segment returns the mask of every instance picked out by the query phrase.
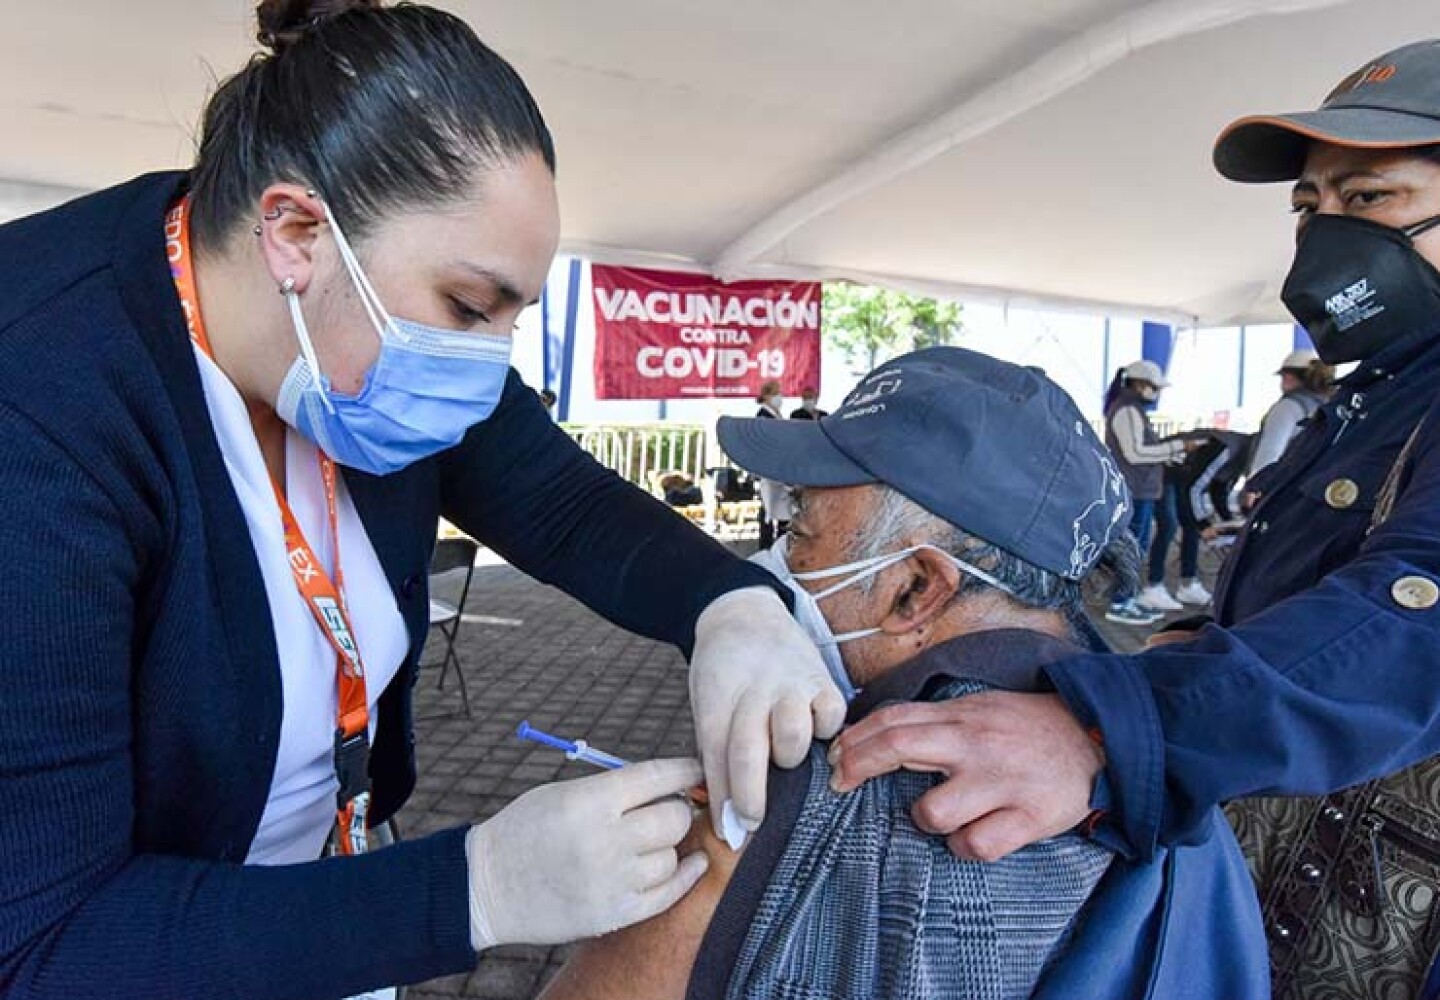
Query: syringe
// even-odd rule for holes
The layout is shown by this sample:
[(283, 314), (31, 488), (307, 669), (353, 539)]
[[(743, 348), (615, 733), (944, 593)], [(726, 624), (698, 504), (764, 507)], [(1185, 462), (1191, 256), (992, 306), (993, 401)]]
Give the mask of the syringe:
[(568, 759), (572, 761), (579, 760), (609, 770), (619, 769), (628, 765), (627, 761), (589, 746), (583, 738), (572, 742), (534, 728), (527, 720), (521, 722), (516, 732), (518, 737), (563, 751)]
[[(521, 722), (516, 731), (519, 738), (563, 751), (570, 760), (579, 760), (612, 771), (629, 765), (629, 761), (591, 747), (582, 739), (573, 742), (537, 729), (526, 720)], [(732, 804), (727, 801), (722, 810), (722, 821), (725, 839), (736, 850), (744, 842), (745, 830), (739, 823)], [(683, 798), (697, 806), (703, 807), (709, 804), (709, 796), (704, 784), (683, 793)]]
[[(580, 760), (608, 770), (623, 768), (630, 762), (591, 747), (582, 739), (573, 742), (537, 729), (526, 720), (517, 727), (516, 734), (519, 738), (563, 751), (570, 760)], [(720, 811), (720, 825), (722, 837), (732, 850), (739, 850), (744, 844), (748, 835), (745, 828), (740, 822), (732, 802), (727, 799)], [(695, 806), (706, 807), (710, 801), (707, 789), (702, 784), (679, 796)]]

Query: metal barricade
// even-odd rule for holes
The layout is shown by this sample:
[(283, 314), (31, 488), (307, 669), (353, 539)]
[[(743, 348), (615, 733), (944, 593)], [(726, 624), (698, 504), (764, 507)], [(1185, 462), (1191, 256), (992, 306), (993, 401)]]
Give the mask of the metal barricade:
[(596, 425), (565, 424), (563, 428), (577, 444), (600, 463), (635, 485), (663, 499), (659, 478), (668, 473), (681, 473), (701, 488), (705, 503), (699, 508), (677, 508), (678, 512), (717, 536), (728, 539), (751, 536), (758, 530), (758, 502), (734, 504), (718, 502), (711, 470), (731, 464), (719, 446), (711, 428), (702, 425), (670, 424)]

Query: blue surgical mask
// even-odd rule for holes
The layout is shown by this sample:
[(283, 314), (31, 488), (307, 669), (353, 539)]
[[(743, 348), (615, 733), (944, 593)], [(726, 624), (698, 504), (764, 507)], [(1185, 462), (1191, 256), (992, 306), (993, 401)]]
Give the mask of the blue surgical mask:
[(296, 291), (285, 292), (301, 352), (281, 385), (276, 412), (339, 464), (377, 475), (390, 474), (457, 444), (471, 427), (489, 418), (501, 398), (509, 371), (512, 338), (450, 331), (391, 317), (384, 308), (327, 205), (326, 212), (342, 260), (381, 343), (380, 353), (358, 394), (350, 396), (334, 391), (320, 369)]
[[(793, 574), (788, 565), (788, 536), (782, 536), (770, 549), (757, 552), (750, 559), (768, 570), (789, 588), (794, 596), (794, 617), (816, 645), (831, 677), (848, 703), (858, 694), (848, 674), (839, 651), (840, 644), (865, 638), (880, 633), (879, 626), (835, 635), (819, 606), (819, 601), (903, 561), (921, 549), (932, 549), (951, 561), (963, 572), (1007, 594), (1013, 592), (992, 575), (934, 546), (919, 545), (863, 560), (816, 571)], [(812, 595), (798, 581), (821, 581), (837, 577), (845, 578)]]

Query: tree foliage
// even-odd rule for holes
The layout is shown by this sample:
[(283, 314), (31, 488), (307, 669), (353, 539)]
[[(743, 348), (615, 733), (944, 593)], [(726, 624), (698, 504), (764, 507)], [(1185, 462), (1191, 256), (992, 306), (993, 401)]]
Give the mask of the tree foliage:
[(921, 348), (950, 344), (963, 333), (962, 308), (958, 303), (940, 301), (882, 288), (840, 282), (827, 284), (824, 288), (822, 334), (825, 341), (837, 345), (845, 354), (850, 365), (859, 374), (894, 356)]

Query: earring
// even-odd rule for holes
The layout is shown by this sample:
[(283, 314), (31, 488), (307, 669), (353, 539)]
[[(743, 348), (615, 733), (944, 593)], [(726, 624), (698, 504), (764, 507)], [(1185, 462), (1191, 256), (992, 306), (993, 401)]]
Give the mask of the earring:
[(279, 288), (279, 293), (287, 296), (293, 293), (295, 288), (295, 279), (291, 276), (284, 279)]
[(257, 223), (253, 228), (253, 234), (257, 237), (261, 237), (263, 234), (263, 230), (261, 224)]

